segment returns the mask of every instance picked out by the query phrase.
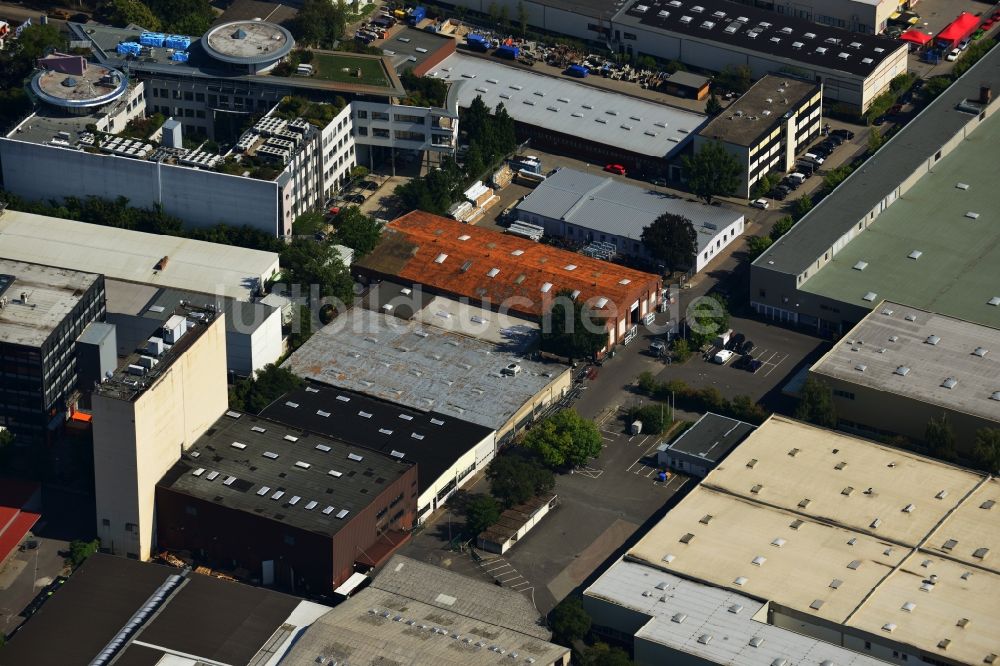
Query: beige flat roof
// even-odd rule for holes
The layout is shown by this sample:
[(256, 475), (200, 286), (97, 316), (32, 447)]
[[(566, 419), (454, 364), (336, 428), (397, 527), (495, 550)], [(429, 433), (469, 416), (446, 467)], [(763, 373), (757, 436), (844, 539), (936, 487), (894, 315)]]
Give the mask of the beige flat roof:
[[(256, 281), (265, 280), (278, 270), (278, 254), (274, 253), (165, 235), (160, 235), (50, 217), (7, 209), (0, 218), (0, 246), (5, 257), (22, 261), (100, 274), (113, 279), (249, 300)], [(155, 270), (162, 257), (169, 258), (165, 267)]]
[[(960, 663), (980, 663), (1000, 650), (1000, 481), (869, 441), (774, 416), (752, 433), (731, 455), (627, 553), (626, 557), (691, 579), (785, 606), (803, 614), (859, 629), (886, 643), (907, 646)], [(970, 620), (963, 629), (956, 624), (962, 617)], [(849, 496), (841, 493), (847, 485), (855, 488)], [(870, 525), (876, 516), (881, 520), (877, 528)], [(910, 601), (916, 605), (908, 611), (902, 607)]]
[(539, 327), (537, 323), (506, 313), (496, 312), (472, 304), (441, 296), (435, 296), (426, 306), (415, 313), (413, 318), (420, 322), (489, 342), (500, 345), (510, 345), (516, 349), (527, 348), (538, 335)]
[[(703, 481), (704, 485), (719, 488), (731, 493), (899, 543), (914, 545), (937, 525), (962, 497), (974, 488), (982, 476), (905, 451), (776, 416), (763, 424)], [(940, 500), (936, 497), (942, 490), (946, 493)]]
[[(847, 624), (892, 641), (918, 646), (930, 653), (962, 663), (983, 664), (989, 654), (1000, 654), (1000, 576), (968, 567), (950, 560), (917, 552), (912, 555), (886, 580)], [(938, 578), (931, 591), (922, 591), (921, 586), (934, 574)], [(951, 640), (945, 649), (937, 647), (944, 639)], [(911, 611), (903, 610), (903, 604), (916, 604)], [(969, 620), (964, 628), (957, 625), (963, 617)], [(892, 632), (882, 628), (888, 624), (896, 625)], [(971, 571), (971, 575), (964, 579), (963, 575)], [(929, 559), (928, 567), (922, 566)]]
[[(926, 550), (979, 567), (988, 569), (1000, 575), (1000, 481), (994, 477), (986, 481), (969, 496), (931, 535), (923, 546)], [(987, 548), (985, 553), (979, 549)]]
[[(902, 561), (908, 551), (879, 539), (859, 534), (699, 486), (628, 552), (628, 557), (677, 574), (763, 600), (770, 600), (832, 622), (843, 623), (877, 583)], [(680, 541), (688, 534), (694, 535), (686, 545)], [(818, 600), (823, 601), (818, 610), (809, 608)], [(766, 559), (759, 565), (752, 563), (758, 556)], [(747, 579), (740, 585), (735, 582), (739, 576)], [(854, 570), (848, 567), (856, 560), (859, 564)], [(775, 545), (775, 539), (785, 540), (781, 546)], [(706, 525), (702, 521), (706, 516), (712, 516)], [(797, 528), (791, 527), (795, 521), (802, 521)]]

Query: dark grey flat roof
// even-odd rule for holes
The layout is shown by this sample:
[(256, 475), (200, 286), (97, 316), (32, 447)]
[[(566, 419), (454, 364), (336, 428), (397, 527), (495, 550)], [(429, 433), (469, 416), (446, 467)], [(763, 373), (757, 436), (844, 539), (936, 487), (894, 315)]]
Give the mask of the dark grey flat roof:
[[(628, 4), (628, 0), (530, 0), (534, 4), (561, 10), (580, 15), (608, 20), (617, 12)], [(512, 21), (516, 18), (512, 16)]]
[(1000, 49), (994, 49), (927, 107), (873, 156), (801, 220), (784, 236), (754, 262), (754, 267), (786, 274), (798, 275), (813, 265), (820, 256), (861, 220), (907, 177), (928, 160), (974, 116), (957, 109), (957, 105), (967, 99), (978, 99), (981, 84), (1000, 91)]
[[(96, 553), (85, 562), (0, 651), (0, 664), (14, 666), (25, 664), (87, 664), (102, 650), (168, 577), (182, 572), (176, 568)], [(269, 638), (289, 619), (301, 600), (281, 593), (191, 573), (144, 626), (138, 640), (156, 647), (129, 644), (114, 663), (132, 666), (145, 666), (157, 663), (169, 650), (223, 663), (248, 664)]]
[(630, 25), (679, 34), (698, 39), (717, 42), (801, 63), (807, 67), (819, 67), (868, 77), (889, 55), (907, 45), (898, 40), (878, 35), (855, 33), (725, 0), (636, 0), (615, 16), (614, 25), (624, 28)]
[(224, 415), (188, 450), (159, 483), (160, 487), (324, 535), (336, 534), (360, 510), (372, 502), (384, 488), (412, 467), (412, 463), (255, 416), (230, 411)]
[(777, 126), (785, 121), (786, 114), (796, 110), (820, 91), (818, 84), (775, 75), (766, 75), (759, 80), (743, 95), (701, 129), (698, 134), (703, 137), (722, 141), (736, 145), (750, 147), (756, 145)]
[[(418, 463), (418, 483), (421, 491), (429, 487), (464, 455), (494, 431), (489, 428), (433, 412), (419, 412), (352, 392), (319, 385), (311, 385), (284, 395), (262, 411), (260, 416), (389, 455), (394, 451), (403, 453), (406, 460)], [(362, 412), (371, 416), (358, 416)]]
[(748, 423), (713, 413), (708, 412), (668, 446), (666, 449), (702, 458), (708, 462), (718, 462), (749, 435), (756, 427)]

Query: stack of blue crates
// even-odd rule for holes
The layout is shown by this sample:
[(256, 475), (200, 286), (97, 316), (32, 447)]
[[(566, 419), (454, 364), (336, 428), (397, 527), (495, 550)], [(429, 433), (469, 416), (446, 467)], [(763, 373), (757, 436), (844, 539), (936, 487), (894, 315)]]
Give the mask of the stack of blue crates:
[(177, 51), (170, 56), (170, 60), (177, 62), (183, 63), (187, 62), (189, 58), (189, 53), (182, 51)]
[(170, 35), (165, 38), (163, 45), (167, 48), (169, 48), (183, 51), (189, 49), (191, 42), (191, 38), (183, 35)]
[(144, 46), (157, 47), (163, 47), (166, 37), (163, 33), (144, 32), (140, 34), (139, 43)]
[(119, 55), (126, 55), (139, 56), (141, 51), (141, 47), (139, 43), (133, 42), (125, 42), (117, 44), (116, 51)]

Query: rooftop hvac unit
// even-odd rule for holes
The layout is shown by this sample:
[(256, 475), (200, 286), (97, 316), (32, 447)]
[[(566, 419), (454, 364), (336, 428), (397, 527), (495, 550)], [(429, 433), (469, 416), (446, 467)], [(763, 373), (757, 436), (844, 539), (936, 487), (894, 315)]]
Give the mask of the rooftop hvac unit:
[(127, 372), (132, 375), (141, 376), (145, 375), (147, 369), (139, 365), (131, 364), (127, 368)]
[(501, 373), (508, 376), (515, 376), (519, 374), (522, 370), (521, 366), (516, 363), (510, 363), (502, 369)]
[(158, 337), (152, 337), (147, 340), (146, 350), (148, 354), (154, 357), (157, 357), (163, 354), (164, 350), (164, 342), (162, 338)]

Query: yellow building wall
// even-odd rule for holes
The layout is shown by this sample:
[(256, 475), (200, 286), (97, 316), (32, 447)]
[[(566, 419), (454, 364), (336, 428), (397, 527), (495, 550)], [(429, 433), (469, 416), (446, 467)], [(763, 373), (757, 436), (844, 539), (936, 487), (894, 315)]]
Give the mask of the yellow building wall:
[[(225, 320), (220, 314), (154, 384), (132, 402), (105, 395), (95, 395), (93, 401), (94, 460), (98, 534), (102, 548), (116, 554), (149, 559), (155, 540), (155, 520), (154, 505), (155, 485), (188, 448), (226, 411), (228, 404), (226, 368)], [(198, 333), (194, 328), (185, 335)]]

